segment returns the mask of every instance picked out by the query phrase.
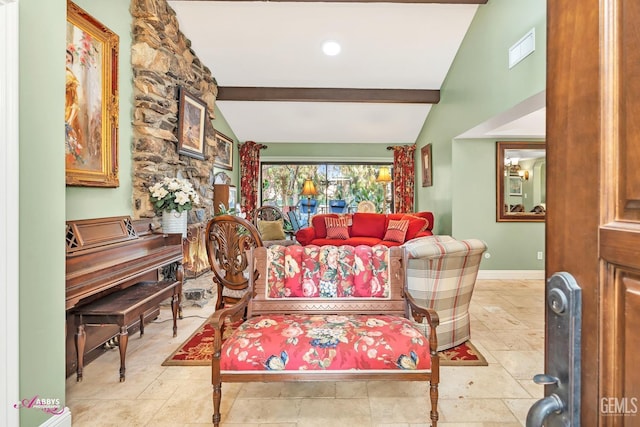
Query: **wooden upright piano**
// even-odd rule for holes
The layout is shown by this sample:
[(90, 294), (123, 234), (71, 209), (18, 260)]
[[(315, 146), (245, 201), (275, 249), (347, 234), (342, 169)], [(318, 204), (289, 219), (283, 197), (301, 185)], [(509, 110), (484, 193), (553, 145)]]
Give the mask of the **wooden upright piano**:
[[(113, 340), (144, 329), (144, 323), (156, 318), (159, 312), (159, 303), (150, 307), (148, 303), (135, 305), (144, 309), (135, 320), (127, 319), (128, 324), (121, 326), (109, 322), (110, 318), (102, 322), (100, 317), (92, 317), (88, 315), (98, 311), (87, 308), (105, 309), (101, 302), (113, 302), (114, 298), (124, 294), (131, 300), (137, 293), (125, 291), (134, 290), (142, 284), (152, 285), (157, 289), (171, 285), (172, 304), (174, 319), (174, 337), (176, 312), (179, 308), (183, 277), (183, 243), (181, 234), (170, 234), (156, 233), (151, 230), (150, 220), (133, 221), (129, 216), (113, 217), (68, 221), (66, 225), (66, 311), (67, 315), (66, 342), (66, 372), (68, 377), (78, 370), (78, 355), (81, 361), (78, 381), (81, 377), (82, 360), (89, 362), (108, 350), (104, 344)], [(84, 336), (81, 343), (84, 350), (79, 355), (76, 349), (76, 336), (81, 331)], [(120, 380), (124, 382), (124, 355), (121, 347), (121, 373)], [(85, 318), (95, 320), (85, 326)], [(123, 308), (120, 314), (129, 315)], [(116, 301), (123, 301), (120, 296)]]

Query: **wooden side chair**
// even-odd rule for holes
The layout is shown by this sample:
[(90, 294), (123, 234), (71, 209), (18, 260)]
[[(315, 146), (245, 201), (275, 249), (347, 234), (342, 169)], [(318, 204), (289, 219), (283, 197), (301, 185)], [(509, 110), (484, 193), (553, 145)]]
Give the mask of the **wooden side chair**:
[(217, 295), (216, 310), (227, 304), (231, 305), (237, 302), (247, 291), (249, 281), (248, 262), (246, 253), (249, 249), (264, 246), (258, 231), (253, 224), (242, 218), (230, 215), (221, 215), (213, 218), (208, 222), (206, 230), (206, 250), (211, 269), (214, 275), (213, 280), (217, 285)]
[(286, 246), (296, 243), (295, 240), (286, 238), (288, 233), (292, 238), (292, 233), (289, 231), (285, 231), (285, 226), (288, 222), (283, 213), (277, 206), (263, 206), (257, 209), (253, 221), (262, 239), (264, 246), (268, 247), (276, 244)]

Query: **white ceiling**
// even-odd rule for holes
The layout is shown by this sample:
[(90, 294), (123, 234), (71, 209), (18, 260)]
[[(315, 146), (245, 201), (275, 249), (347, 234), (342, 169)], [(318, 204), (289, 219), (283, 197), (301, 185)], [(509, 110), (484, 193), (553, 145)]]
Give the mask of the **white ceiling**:
[[(440, 89), (461, 42), (479, 6), (466, 4), (352, 3), (205, 1), (169, 1), (170, 6), (176, 11), (181, 31), (191, 40), (193, 49), (198, 57), (211, 71), (220, 86), (392, 89)], [(217, 106), (240, 141), (252, 140), (260, 143), (280, 142), (414, 143), (431, 108), (429, 104), (328, 102), (218, 101)], [(343, 51), (336, 57), (325, 56), (321, 50), (321, 43), (330, 39), (339, 41)]]

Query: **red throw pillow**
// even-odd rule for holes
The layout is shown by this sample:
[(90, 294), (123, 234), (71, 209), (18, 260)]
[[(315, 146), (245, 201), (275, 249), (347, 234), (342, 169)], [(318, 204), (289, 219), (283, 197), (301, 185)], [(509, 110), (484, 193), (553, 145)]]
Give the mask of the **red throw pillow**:
[(327, 234), (325, 218), (329, 217), (333, 218), (337, 218), (339, 216), (336, 214), (319, 214), (311, 217), (311, 224), (315, 233), (315, 238), (326, 238)]
[(428, 229), (429, 222), (427, 219), (412, 215), (406, 214), (402, 216), (402, 220), (408, 220), (409, 224), (405, 238), (408, 240), (412, 239), (420, 232)]
[(326, 217), (325, 221), (327, 232), (326, 237), (330, 239), (340, 239), (345, 240), (349, 238), (348, 225), (348, 221), (346, 217), (336, 218)]
[(409, 226), (409, 222), (408, 218), (403, 220), (390, 220), (383, 240), (386, 241), (392, 241), (396, 242), (403, 243)]
[(354, 213), (352, 221), (351, 235), (358, 237), (371, 237), (382, 238), (385, 232), (386, 216), (382, 214), (374, 213)]

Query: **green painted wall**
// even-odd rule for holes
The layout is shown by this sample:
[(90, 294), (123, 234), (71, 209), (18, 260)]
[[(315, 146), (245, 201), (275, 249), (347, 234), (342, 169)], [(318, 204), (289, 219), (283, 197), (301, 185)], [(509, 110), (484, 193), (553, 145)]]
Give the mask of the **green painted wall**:
[(239, 172), (238, 139), (221, 112), (216, 105), (215, 108), (215, 119), (212, 120), (212, 124), (215, 130), (234, 140), (233, 155), (233, 170), (231, 171), (215, 167), (213, 169), (214, 173), (223, 172), (227, 174), (231, 179), (231, 183), (234, 185), (239, 186)]
[(392, 151), (385, 149), (389, 144), (371, 144), (355, 143), (351, 144), (335, 143), (321, 143), (315, 144), (293, 143), (267, 143), (268, 148), (261, 153), (261, 158), (275, 158), (282, 159), (291, 158), (294, 162), (295, 160), (322, 161), (326, 160), (341, 161), (378, 161), (381, 159), (387, 159), (393, 162), (393, 155)]
[(120, 187), (114, 188), (74, 187), (67, 187), (66, 194), (66, 216), (67, 220), (126, 215), (132, 215), (132, 163), (131, 152), (132, 146), (133, 88), (132, 84), (133, 76), (131, 65), (131, 21), (129, 10), (131, 0), (76, 0), (75, 3), (100, 21), (120, 37), (119, 49), (119, 154), (118, 158)]
[[(64, 347), (65, 321), (65, 272), (64, 223), (65, 219), (64, 120), (65, 61), (64, 57), (65, 43), (66, 4), (64, 0), (43, 1), (39, 0), (20, 0), (19, 5), (19, 177), (20, 183), (19, 228), (19, 394), (21, 399), (36, 397), (65, 400), (65, 352)], [(20, 425), (25, 426), (37, 426), (50, 417), (39, 409), (20, 409)]]
[[(64, 144), (64, 120), (66, 0), (20, 0), (19, 5), (20, 44), (19, 59), (20, 87), (19, 92), (20, 114), (20, 202), (19, 329), (20, 397), (59, 398), (64, 404), (65, 392), (65, 270), (64, 225), (66, 220), (118, 215), (131, 215), (132, 174), (131, 165), (133, 91), (130, 58), (131, 35), (130, 0), (75, 0), (78, 4), (120, 36), (119, 81), (120, 102), (119, 143), (120, 186), (114, 189), (65, 187)], [(234, 140), (234, 171), (226, 171), (237, 184), (238, 176), (237, 139), (218, 109), (213, 126)], [(38, 409), (20, 409), (21, 426), (41, 425), (50, 416)]]
[(451, 185), (453, 197), (452, 206), (454, 223), (453, 235), (458, 238), (480, 238), (488, 244), (490, 257), (482, 260), (482, 270), (544, 270), (544, 260), (537, 260), (537, 251), (544, 251), (544, 223), (536, 223), (496, 222), (496, 192), (495, 171), (496, 143), (494, 139), (454, 140), (453, 147), (453, 163), (456, 170), (452, 175)]
[[(418, 152), (426, 143), (432, 143), (433, 175), (433, 187), (416, 186), (417, 210), (432, 210), (435, 215), (435, 231), (439, 234), (450, 234), (457, 238), (472, 237), (483, 239), (488, 243), (490, 252), (502, 254), (483, 261), (482, 269), (509, 270), (543, 269), (543, 262), (535, 260), (535, 251), (544, 249), (544, 225), (539, 223), (495, 224), (495, 140), (463, 142), (454, 140), (457, 136), (526, 99), (545, 90), (546, 62), (546, 0), (490, 0), (486, 5), (480, 6), (441, 90), (441, 101), (433, 107), (417, 140)], [(536, 50), (510, 71), (508, 67), (508, 49), (528, 31), (535, 26)], [(416, 182), (421, 182), (421, 171), (417, 170)]]

